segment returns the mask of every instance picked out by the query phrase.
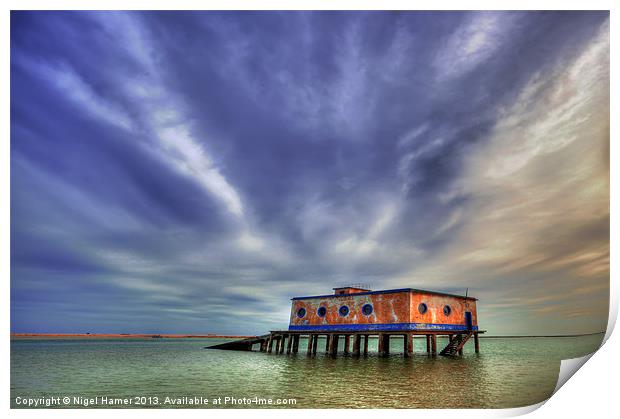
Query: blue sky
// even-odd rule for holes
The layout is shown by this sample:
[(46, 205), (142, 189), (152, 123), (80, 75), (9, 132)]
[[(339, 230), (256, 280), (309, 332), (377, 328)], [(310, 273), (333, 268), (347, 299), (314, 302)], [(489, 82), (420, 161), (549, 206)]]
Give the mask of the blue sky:
[(364, 282), (378, 289), (412, 287), (470, 294), (479, 297), (480, 326), (493, 334), (582, 333), (604, 330), (607, 318), (609, 285), (609, 13), (602, 12), (12, 12), (11, 17), (11, 326), (13, 332), (101, 332), (256, 333), (287, 326), (291, 297), (327, 293), (335, 285)]

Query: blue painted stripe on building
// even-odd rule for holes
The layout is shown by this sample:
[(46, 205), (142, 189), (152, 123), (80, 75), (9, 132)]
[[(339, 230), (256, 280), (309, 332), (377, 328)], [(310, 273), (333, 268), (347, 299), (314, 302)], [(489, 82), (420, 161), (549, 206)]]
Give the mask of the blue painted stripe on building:
[[(380, 331), (403, 330), (427, 330), (450, 331), (467, 331), (467, 325), (443, 324), (411, 323), (391, 323), (389, 324), (341, 324), (319, 325), (290, 325), (288, 330), (295, 331), (328, 331), (332, 330), (345, 331)], [(472, 330), (477, 331), (478, 327), (473, 325)]]
[(325, 298), (336, 297), (338, 298), (354, 296), (372, 295), (379, 294), (395, 293), (406, 292), (413, 292), (427, 294), (446, 296), (475, 301), (479, 299), (472, 297), (467, 297), (459, 295), (452, 294), (435, 291), (424, 290), (409, 288), (403, 288), (401, 289), (383, 290), (363, 292), (347, 294), (331, 294), (311, 296), (295, 297), (290, 300), (301, 300), (308, 299)]

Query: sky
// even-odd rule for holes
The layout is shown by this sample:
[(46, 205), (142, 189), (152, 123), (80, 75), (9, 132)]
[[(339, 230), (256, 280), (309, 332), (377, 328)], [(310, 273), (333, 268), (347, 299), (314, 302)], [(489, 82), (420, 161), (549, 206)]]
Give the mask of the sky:
[(256, 334), (288, 326), (291, 297), (331, 293), (334, 286), (365, 282), (377, 290), (410, 287), (477, 296), (479, 327), (494, 335), (595, 333), (607, 327), (609, 293), (609, 13), (588, 12), (11, 12), (11, 332), (84, 333), (209, 333)]

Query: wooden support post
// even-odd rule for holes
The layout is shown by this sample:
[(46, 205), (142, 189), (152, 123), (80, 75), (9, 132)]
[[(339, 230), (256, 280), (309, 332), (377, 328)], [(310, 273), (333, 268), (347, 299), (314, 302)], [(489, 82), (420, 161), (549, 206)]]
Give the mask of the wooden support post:
[(259, 350), (260, 352), (264, 352), (266, 351), (266, 347), (267, 341), (266, 339), (260, 341)]
[(282, 336), (281, 334), (281, 338), (280, 349), (279, 354), (283, 354), (284, 352), (286, 339), (287, 335), (283, 334)]
[(454, 336), (453, 334), (449, 334), (448, 337), (449, 337), (449, 341), (453, 341), (452, 340)]
[(280, 344), (281, 346), (282, 336), (280, 335), (278, 335), (273, 338), (276, 339), (276, 344), (275, 353), (278, 354), (280, 353)]
[(474, 339), (475, 349), (475, 353), (480, 353), (479, 336), (479, 334), (478, 333), (474, 333)]
[(335, 334), (332, 334), (330, 338), (329, 354), (334, 356), (337, 354), (338, 348), (339, 335)]
[(361, 335), (357, 334), (355, 336), (354, 334), (353, 349), (353, 354), (354, 356), (358, 356), (360, 355), (360, 351)]
[(325, 353), (328, 354), (329, 354), (331, 345), (332, 336), (331, 334), (327, 334), (326, 336)]
[(308, 335), (307, 348), (307, 354), (308, 356), (312, 354), (313, 343), (315, 335), (311, 334)]
[(404, 355), (405, 357), (409, 357), (413, 355), (414, 347), (413, 335), (411, 334), (407, 334), (405, 335), (404, 336)]
[(268, 353), (272, 353), (273, 345), (273, 336), (274, 335), (270, 334), (268, 340), (267, 347), (267, 351)]
[(300, 336), (299, 334), (295, 334), (294, 336), (293, 334), (293, 342), (292, 353), (294, 354), (298, 353), (299, 343)]
[(463, 356), (463, 348), (460, 348), (458, 352), (459, 356)]
[(368, 354), (369, 336), (370, 335), (365, 335), (364, 338), (364, 346), (363, 351), (364, 355), (366, 355)]
[(432, 354), (435, 355), (437, 354), (437, 335), (433, 334), (432, 336), (431, 334), (431, 346)]
[(390, 350), (389, 346), (389, 342), (390, 334), (380, 333), (379, 336), (379, 346), (378, 351), (380, 356), (385, 356), (389, 355)]
[(292, 345), (294, 336), (289, 334), (288, 337), (287, 348), (287, 352), (285, 353), (290, 354), (292, 351)]
[(314, 336), (313, 334), (313, 341), (312, 350), (312, 354), (316, 354), (317, 352), (318, 340), (319, 336), (315, 334)]
[(429, 355), (431, 352), (431, 339), (430, 335), (426, 335), (426, 350)]
[(349, 353), (350, 349), (350, 335), (345, 335), (344, 340), (344, 353), (347, 354)]

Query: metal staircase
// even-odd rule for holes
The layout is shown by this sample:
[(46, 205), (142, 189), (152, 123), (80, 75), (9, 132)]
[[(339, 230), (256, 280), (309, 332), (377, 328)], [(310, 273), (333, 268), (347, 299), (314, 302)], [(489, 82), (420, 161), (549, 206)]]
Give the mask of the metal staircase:
[(473, 334), (473, 331), (469, 331), (468, 333), (462, 334), (457, 334), (452, 338), (448, 344), (440, 353), (441, 356), (456, 356)]

